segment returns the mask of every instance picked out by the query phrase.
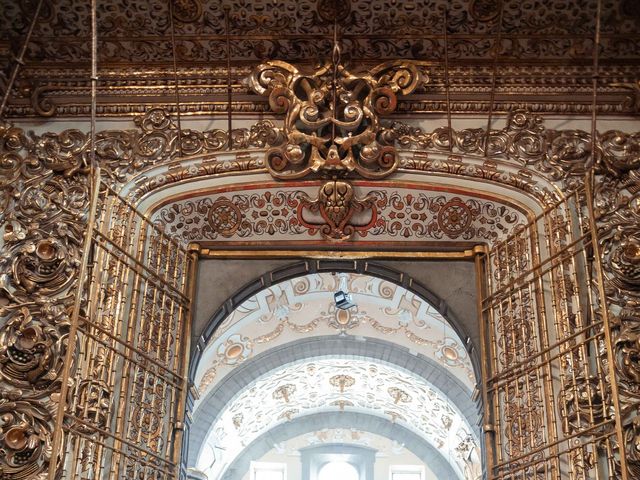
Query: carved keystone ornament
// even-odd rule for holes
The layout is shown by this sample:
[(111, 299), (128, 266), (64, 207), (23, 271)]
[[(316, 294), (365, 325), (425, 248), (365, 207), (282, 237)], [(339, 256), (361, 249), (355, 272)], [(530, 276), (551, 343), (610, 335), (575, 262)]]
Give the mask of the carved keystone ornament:
[(391, 135), (385, 135), (385, 129), (380, 126), (380, 116), (391, 114), (397, 106), (397, 95), (407, 95), (428, 81), (419, 62), (397, 61), (383, 63), (364, 74), (354, 74), (340, 63), (340, 49), (336, 44), (332, 59), (310, 73), (304, 72), (288, 63), (280, 61), (269, 61), (258, 66), (249, 77), (248, 83), (256, 93), (268, 96), (271, 109), (276, 113), (284, 113), (283, 141), (266, 152), (265, 163), (273, 178), (285, 180), (298, 179), (314, 174), (328, 180), (321, 186), (317, 199), (303, 199), (310, 212), (319, 213), (324, 223), (315, 225), (327, 239), (348, 240), (358, 228), (350, 223), (354, 214), (367, 209), (371, 210), (371, 218), (375, 218), (375, 207), (369, 198), (359, 199), (354, 195), (352, 183), (345, 179), (355, 174), (368, 179), (384, 179), (398, 168), (399, 159)]

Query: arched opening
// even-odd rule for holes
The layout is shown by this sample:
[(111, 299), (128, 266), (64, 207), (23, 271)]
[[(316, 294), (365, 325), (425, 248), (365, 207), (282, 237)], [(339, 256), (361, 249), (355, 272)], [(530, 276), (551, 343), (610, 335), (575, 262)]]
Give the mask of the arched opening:
[(358, 471), (352, 464), (342, 461), (331, 461), (322, 466), (318, 475), (318, 480), (334, 480), (338, 478), (342, 480), (360, 480), (360, 476)]
[[(303, 463), (297, 455), (307, 446), (335, 443), (336, 435), (348, 446), (368, 446), (379, 451), (375, 459), (376, 478), (385, 478), (394, 466), (410, 464), (427, 472), (425, 479), (438, 478), (477, 479), (483, 471), (476, 386), (477, 357), (463, 323), (446, 319), (447, 304), (408, 276), (400, 285), (392, 270), (378, 268), (378, 275), (340, 271), (340, 264), (328, 262), (321, 272), (302, 274), (296, 264), (288, 266), (291, 277), (244, 295), (239, 291), (232, 297), (242, 299), (222, 316), (217, 313), (210, 317), (215, 324), (191, 371), (199, 396), (194, 400), (187, 463), (193, 478), (200, 474), (211, 480), (241, 480), (247, 477), (252, 462), (284, 464), (290, 478), (305, 478)], [(346, 289), (355, 305), (345, 310), (337, 307), (334, 293), (341, 288)], [(375, 263), (367, 266), (373, 272)]]

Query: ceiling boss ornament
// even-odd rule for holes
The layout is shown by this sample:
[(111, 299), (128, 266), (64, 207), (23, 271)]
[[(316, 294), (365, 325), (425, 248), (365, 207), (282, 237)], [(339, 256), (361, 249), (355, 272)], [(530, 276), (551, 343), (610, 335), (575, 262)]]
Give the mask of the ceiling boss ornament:
[(356, 230), (351, 223), (353, 215), (370, 209), (370, 217), (375, 217), (375, 206), (370, 198), (358, 199), (348, 178), (356, 176), (368, 179), (382, 179), (394, 172), (399, 165), (399, 158), (390, 135), (385, 135), (386, 129), (380, 125), (380, 117), (393, 113), (397, 105), (397, 96), (410, 94), (429, 80), (420, 62), (396, 61), (383, 63), (364, 73), (351, 73), (341, 61), (340, 46), (335, 41), (332, 59), (311, 72), (305, 72), (284, 61), (268, 61), (256, 67), (247, 80), (253, 91), (268, 97), (271, 109), (276, 113), (285, 114), (282, 142), (267, 150), (265, 162), (271, 176), (281, 180), (292, 180), (314, 175), (326, 179), (316, 199), (303, 198), (311, 213), (319, 214), (324, 224), (320, 231), (329, 240), (348, 240)]

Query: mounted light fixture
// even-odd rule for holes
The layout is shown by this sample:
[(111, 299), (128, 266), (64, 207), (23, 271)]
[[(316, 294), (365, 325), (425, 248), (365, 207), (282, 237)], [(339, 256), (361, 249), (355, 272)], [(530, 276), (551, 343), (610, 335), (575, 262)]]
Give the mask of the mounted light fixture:
[(357, 306), (354, 302), (350, 293), (348, 293), (347, 280), (347, 276), (344, 274), (340, 274), (340, 283), (339, 290), (334, 293), (334, 300), (337, 308), (340, 309), (345, 310)]

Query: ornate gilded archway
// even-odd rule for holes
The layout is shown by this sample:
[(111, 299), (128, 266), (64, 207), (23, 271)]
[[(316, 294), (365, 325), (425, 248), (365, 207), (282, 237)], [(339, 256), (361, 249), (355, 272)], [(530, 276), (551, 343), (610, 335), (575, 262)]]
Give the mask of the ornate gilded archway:
[[(175, 478), (180, 475), (187, 400), (190, 324), (197, 259), (239, 249), (277, 253), (294, 246), (300, 256), (359, 258), (376, 254), (448, 255), (475, 261), (480, 277), (485, 451), (489, 478), (636, 478), (640, 473), (639, 367), (640, 161), (638, 133), (596, 127), (596, 113), (637, 113), (637, 88), (632, 55), (637, 12), (624, 1), (614, 13), (600, 37), (601, 1), (586, 8), (597, 12), (593, 40), (581, 23), (565, 36), (547, 41), (517, 27), (521, 2), (471, 2), (433, 11), (444, 20), (442, 36), (415, 41), (421, 29), (438, 23), (432, 19), (413, 26), (410, 14), (395, 17), (408, 37), (388, 48), (387, 62), (376, 68), (370, 65), (380, 39), (373, 26), (361, 41), (357, 32), (345, 36), (343, 44), (363, 69), (346, 69), (334, 41), (289, 54), (292, 63), (312, 49), (333, 60), (317, 70), (272, 59), (261, 65), (243, 86), (232, 80), (231, 60), (240, 56), (236, 77), (246, 75), (260, 47), (232, 50), (232, 29), (250, 29), (242, 13), (235, 20), (230, 8), (159, 8), (171, 21), (175, 106), (169, 113), (165, 95), (135, 118), (135, 128), (30, 133), (17, 122), (0, 125), (0, 223), (3, 229), (0, 260), (0, 413), (1, 475), (8, 478)], [(46, 38), (33, 40), (50, 63), (39, 66), (25, 45), (12, 67), (0, 114), (14, 92), (9, 111), (15, 116), (87, 113), (87, 87), (97, 87), (95, 54), (90, 82), (72, 81), (50, 66), (78, 58), (82, 45), (47, 53)], [(205, 52), (188, 34), (201, 25), (227, 25), (201, 41), (226, 43), (228, 110), (285, 114), (233, 129), (186, 127), (180, 113), (221, 109), (219, 101), (197, 109), (202, 93), (220, 95), (219, 71), (214, 85), (202, 85), (200, 72), (183, 74), (195, 83), (180, 87), (178, 54)], [(592, 128), (547, 128), (542, 118), (522, 107), (555, 113), (593, 111)], [(319, 2), (309, 10), (315, 34), (324, 35), (338, 24), (335, 3)], [(454, 112), (490, 112), (488, 126), (451, 127)], [(451, 101), (448, 49), (457, 50), (459, 84), (474, 83)], [(517, 92), (523, 75), (530, 88), (524, 101), (495, 98), (497, 82)], [(43, 33), (56, 32), (56, 19), (76, 14), (43, 5)], [(381, 118), (398, 112), (448, 112), (448, 120)], [(129, 90), (128, 79), (104, 79), (103, 100)], [(607, 81), (598, 78), (598, 52), (591, 71), (588, 43), (602, 46)], [(345, 1), (344, 18), (353, 24), (362, 16), (362, 5)], [(24, 58), (34, 60), (23, 83), (13, 84)], [(267, 95), (270, 106), (253, 96), (232, 105), (233, 88), (247, 95)], [(180, 41), (193, 47), (176, 53), (173, 22), (181, 22)], [(110, 37), (110, 67), (126, 60)], [(515, 63), (515, 70), (498, 75), (500, 53)], [(131, 113), (133, 103), (104, 107), (102, 113)], [(439, 65), (426, 65), (421, 45), (428, 45)], [(576, 63), (544, 73), (570, 54)], [(494, 111), (505, 114), (498, 129), (491, 125)], [(182, 110), (180, 93), (196, 99)], [(550, 34), (563, 27), (545, 17)], [(143, 56), (158, 60), (155, 43)], [(478, 28), (486, 48), (473, 43)], [(538, 89), (538, 72), (550, 83)], [(403, 51), (416, 62), (397, 61)], [(532, 51), (544, 62), (531, 66)], [(18, 23), (31, 36), (33, 24)], [(579, 92), (575, 101), (567, 102), (567, 93)], [(116, 32), (127, 21), (112, 21)], [(256, 35), (271, 27), (262, 21)], [(257, 39), (234, 39), (245, 46)], [(84, 98), (65, 105), (61, 98)], [(438, 78), (433, 92), (424, 86)]]
[[(510, 189), (518, 189), (526, 195), (513, 206), (513, 230), (499, 230), (488, 228), (479, 231), (478, 225), (486, 225), (494, 210), (505, 207), (480, 208), (481, 213), (474, 216), (473, 203), (459, 195), (455, 201), (458, 211), (471, 212), (470, 222), (462, 215), (458, 223), (446, 223), (439, 233), (433, 230), (435, 238), (457, 241), (458, 237), (466, 238), (469, 244), (486, 241), (496, 244), (487, 264), (493, 281), (509, 278), (517, 284), (519, 275), (524, 276), (536, 265), (517, 260), (515, 266), (524, 270), (503, 278), (500, 265), (513, 253), (526, 254), (525, 250), (519, 250), (521, 244), (532, 244), (523, 236), (527, 234), (524, 224), (535, 225), (541, 221), (555, 230), (546, 233), (548, 252), (539, 251), (538, 268), (553, 272), (563, 268), (578, 283), (571, 287), (566, 282), (563, 289), (554, 293), (557, 302), (566, 302), (570, 298), (592, 298), (591, 303), (600, 298), (600, 286), (607, 297), (608, 311), (594, 309), (592, 318), (582, 309), (575, 313), (582, 315), (583, 326), (577, 330), (577, 335), (566, 337), (567, 349), (582, 349), (586, 355), (585, 360), (602, 366), (589, 376), (572, 376), (572, 383), (564, 383), (566, 405), (546, 403), (548, 409), (556, 409), (556, 414), (567, 421), (571, 438), (583, 438), (579, 425), (584, 425), (585, 435), (602, 437), (612, 454), (607, 456), (613, 467), (618, 468), (619, 454), (616, 432), (622, 432), (625, 446), (631, 446), (635, 430), (633, 399), (634, 346), (633, 327), (634, 272), (636, 245), (634, 181), (636, 160), (633, 137), (619, 132), (609, 132), (599, 135), (597, 146), (599, 154), (593, 169), (587, 170), (596, 180), (594, 192), (583, 190), (585, 170), (584, 163), (577, 159), (568, 145), (588, 146), (588, 134), (581, 132), (547, 131), (535, 117), (522, 113), (516, 113), (504, 129), (492, 134), (494, 150), (490, 161), (470, 155), (464, 148), (470, 135), (483, 136), (482, 132), (453, 132), (452, 137), (461, 141), (455, 144), (463, 147), (458, 155), (440, 154), (437, 149), (437, 136), (414, 130), (398, 137), (401, 145), (421, 144), (429, 148), (417, 150), (400, 151), (400, 170), (404, 176), (434, 174), (456, 179), (464, 186), (467, 178), (477, 186), (479, 180), (485, 185), (505, 185)], [(24, 392), (4, 403), (14, 422), (5, 423), (7, 449), (30, 460), (12, 467), (16, 475), (26, 472), (46, 471), (51, 458), (48, 453), (53, 440), (55, 409), (59, 396), (60, 380), (65, 372), (65, 354), (68, 350), (68, 335), (73, 325), (82, 334), (88, 324), (82, 308), (73, 317), (73, 290), (78, 287), (77, 275), (81, 265), (83, 246), (82, 233), (89, 218), (89, 179), (82, 169), (82, 157), (86, 144), (86, 136), (77, 131), (31, 139), (18, 129), (6, 127), (3, 131), (4, 156), (5, 160), (3, 200), (6, 206), (3, 220), (5, 225), (3, 289), (7, 304), (3, 308), (8, 317), (4, 328), (3, 338), (7, 346), (4, 352), (3, 375), (11, 390)], [(176, 158), (176, 133), (169, 118), (160, 111), (154, 111), (140, 119), (141, 130), (124, 132), (100, 132), (97, 138), (98, 158), (106, 173), (103, 182), (116, 186), (117, 179), (130, 179), (117, 188), (121, 195), (143, 208), (147, 205), (154, 205), (159, 218), (171, 209), (166, 202), (167, 196), (163, 193), (164, 203), (160, 206), (151, 198), (154, 192), (168, 192), (174, 185), (185, 185), (187, 180), (197, 186), (197, 179), (231, 178), (236, 170), (241, 174), (264, 171), (261, 161), (262, 150), (243, 150), (236, 153), (216, 153), (195, 155), (191, 158)], [(209, 231), (214, 233), (207, 248), (215, 249), (218, 239), (225, 248), (233, 245), (236, 234), (242, 240), (239, 227), (232, 232), (219, 228), (221, 222), (212, 217), (226, 211), (218, 208), (222, 199), (232, 198), (228, 193), (201, 206), (208, 216)], [(106, 421), (106, 415), (113, 411), (109, 399), (108, 385), (88, 391), (82, 412), (94, 420)], [(120, 199), (110, 207), (112, 225), (123, 225), (140, 233), (156, 231), (150, 224), (141, 230), (133, 221), (131, 215), (120, 217), (129, 207)], [(386, 207), (384, 202), (378, 202), (375, 213), (384, 226), (379, 232), (395, 232), (392, 219), (396, 219), (402, 210)], [(585, 273), (592, 272), (590, 279), (577, 272), (571, 273), (565, 262), (579, 254), (591, 262), (591, 267)], [(301, 224), (297, 234), (316, 247), (323, 243), (320, 228)], [(572, 241), (562, 240), (572, 233), (565, 223), (558, 223), (558, 214), (560, 210), (571, 218), (576, 231), (573, 235), (580, 235), (572, 250), (566, 250)], [(600, 450), (599, 443), (593, 440), (594, 451), (581, 450), (579, 454), (584, 469), (595, 468), (595, 463), (588, 463)], [(384, 187), (388, 197), (406, 198), (408, 192), (392, 193), (387, 189), (394, 184), (360, 184), (355, 182), (356, 189), (377, 188), (379, 192)], [(89, 435), (90, 441), (100, 435), (100, 424), (92, 424), (85, 419), (86, 432), (77, 431), (77, 435)], [(595, 412), (616, 412), (621, 412), (617, 417), (602, 413), (596, 431), (585, 420), (585, 415), (595, 416)], [(170, 233), (182, 242), (189, 240), (206, 240), (206, 238), (191, 238), (168, 223)], [(494, 309), (503, 307), (495, 294), (488, 290), (488, 315)], [(66, 431), (73, 432), (70, 421), (82, 411), (68, 411), (63, 424)], [(610, 368), (615, 373), (606, 384), (598, 381), (597, 371), (605, 372)], [(83, 384), (81, 380), (68, 385), (76, 394), (73, 398), (84, 399), (80, 392)], [(486, 407), (500, 405), (505, 399), (503, 390), (499, 398), (486, 398)], [(83, 374), (77, 362), (68, 365), (69, 373), (81, 379)], [(373, 234), (364, 229), (359, 232), (357, 228), (353, 245)], [(104, 294), (122, 292), (126, 286), (110, 282), (111, 290), (101, 290)], [(596, 250), (588, 247), (594, 226), (599, 242)], [(263, 142), (262, 138), (246, 131), (247, 147), (253, 142)], [(298, 205), (290, 205), (292, 218), (296, 219), (295, 208), (303, 209), (307, 205), (301, 201)], [(236, 204), (239, 218), (255, 218)], [(595, 203), (595, 209), (583, 210), (585, 203), (592, 196)], [(632, 449), (626, 459), (632, 472), (635, 465)], [(499, 432), (487, 427), (489, 435), (500, 436), (505, 431), (502, 425)], [(533, 442), (525, 447), (538, 451), (542, 443)], [(452, 200), (446, 198), (434, 204), (442, 208)], [(534, 282), (545, 283), (546, 279), (544, 274), (534, 277)], [(572, 290), (577, 284), (587, 297), (582, 297)], [(154, 245), (152, 234), (146, 244), (142, 252)], [(409, 229), (410, 235), (402, 237), (403, 241), (410, 241), (416, 230)], [(93, 241), (96, 246), (101, 239), (97, 228)], [(554, 369), (552, 357), (548, 363), (543, 363), (544, 368)], [(424, 233), (416, 245), (425, 248)], [(466, 226), (465, 233), (455, 230), (458, 224)], [(551, 347), (542, 347), (540, 355), (545, 356)], [(64, 438), (72, 446), (73, 433)], [(515, 451), (506, 450), (501, 454), (515, 456)], [(396, 237), (392, 236), (385, 242), (392, 246)], [(108, 295), (101, 298), (105, 306), (110, 301)], [(196, 152), (207, 148), (204, 140)], [(526, 280), (522, 285), (532, 288), (533, 283)], [(403, 182), (403, 188), (412, 188), (412, 183)], [(175, 211), (184, 216), (185, 210), (175, 207)], [(251, 224), (252, 232), (259, 231), (260, 227)], [(563, 343), (563, 339), (556, 339), (555, 348)], [(604, 282), (599, 284), (597, 279), (600, 271)], [(19, 195), (14, 194), (20, 185), (24, 185)], [(572, 322), (577, 321), (574, 315), (565, 318)], [(568, 448), (567, 454), (575, 454), (575, 448)], [(115, 229), (118, 234), (126, 236), (126, 231)], [(589, 152), (584, 149), (584, 162), (588, 158)], [(118, 158), (132, 158), (124, 164)], [(437, 224), (439, 209), (433, 212)], [(78, 462), (90, 469), (93, 464)], [(30, 438), (29, 443), (22, 443), (21, 438)], [(114, 237), (110, 240), (116, 245), (119, 237)], [(603, 270), (596, 268), (599, 258)], [(518, 207), (524, 216), (517, 218)], [(618, 395), (610, 389), (617, 385)], [(155, 150), (148, 150), (149, 145), (157, 146)], [(69, 140), (75, 141), (77, 146), (69, 145)], [(503, 309), (501, 316), (487, 318), (505, 318)], [(123, 134), (129, 140), (122, 144)], [(198, 139), (199, 135), (194, 132), (191, 137)], [(560, 438), (562, 430), (558, 430), (556, 438)], [(558, 456), (564, 455), (559, 446)], [(233, 193), (226, 186), (223, 191)], [(85, 289), (80, 287), (80, 293), (84, 295)], [(601, 352), (594, 359), (593, 352)], [(267, 230), (264, 235), (275, 235)], [(516, 323), (513, 328), (524, 328)], [(602, 257), (595, 256), (599, 249)], [(227, 222), (234, 217), (225, 216)], [(135, 262), (129, 267), (135, 270)], [(531, 426), (539, 426), (532, 420)], [(148, 221), (140, 219), (141, 225)], [(528, 229), (535, 234), (537, 229)], [(520, 423), (517, 428), (526, 428)], [(524, 378), (514, 374), (513, 378)], [(418, 190), (413, 193), (419, 198)], [(407, 210), (409, 217), (414, 213)], [(547, 291), (543, 284), (542, 293)], [(119, 152), (117, 159), (113, 152)], [(80, 343), (74, 348), (82, 348)], [(555, 279), (549, 285), (555, 285)]]

